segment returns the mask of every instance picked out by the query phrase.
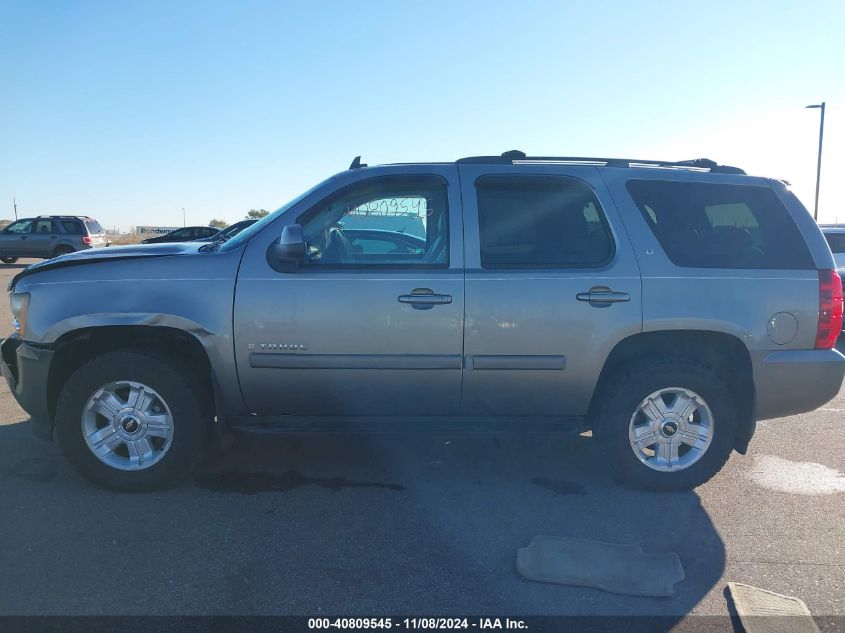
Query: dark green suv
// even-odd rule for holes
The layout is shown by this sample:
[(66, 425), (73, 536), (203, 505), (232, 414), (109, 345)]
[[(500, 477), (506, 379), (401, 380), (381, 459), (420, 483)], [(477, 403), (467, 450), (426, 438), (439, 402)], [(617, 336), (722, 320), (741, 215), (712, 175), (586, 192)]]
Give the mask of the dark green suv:
[(63, 216), (55, 215), (16, 220), (0, 231), (0, 261), (7, 264), (13, 263), (19, 258), (50, 258), (81, 250), (111, 245), (102, 227), (95, 219), (85, 216)]

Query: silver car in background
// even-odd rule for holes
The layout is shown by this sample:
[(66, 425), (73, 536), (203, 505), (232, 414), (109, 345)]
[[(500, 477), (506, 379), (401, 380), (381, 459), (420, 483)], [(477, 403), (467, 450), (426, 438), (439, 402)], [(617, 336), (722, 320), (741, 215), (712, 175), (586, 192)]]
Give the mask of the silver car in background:
[(840, 272), (840, 276), (845, 268), (845, 226), (837, 225), (819, 225), (832, 252), (836, 267)]
[(14, 263), (19, 258), (51, 258), (83, 250), (111, 245), (102, 227), (95, 219), (85, 216), (51, 215), (16, 220), (0, 230), (0, 261), (7, 264)]

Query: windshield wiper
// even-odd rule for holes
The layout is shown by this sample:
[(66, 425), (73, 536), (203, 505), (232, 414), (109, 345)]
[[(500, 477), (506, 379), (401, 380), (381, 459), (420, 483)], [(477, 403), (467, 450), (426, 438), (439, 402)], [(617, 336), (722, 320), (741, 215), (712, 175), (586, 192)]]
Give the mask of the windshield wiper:
[(230, 239), (233, 235), (228, 235), (221, 238), (219, 237), (213, 240), (209, 243), (202, 246), (199, 250), (203, 252), (215, 251), (219, 249), (221, 245)]

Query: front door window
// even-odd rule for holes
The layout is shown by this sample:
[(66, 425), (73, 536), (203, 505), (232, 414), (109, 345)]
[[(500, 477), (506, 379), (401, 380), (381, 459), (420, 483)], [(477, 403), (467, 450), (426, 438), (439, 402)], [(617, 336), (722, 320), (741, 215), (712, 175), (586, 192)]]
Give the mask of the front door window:
[(446, 189), (444, 182), (439, 177), (423, 176), (392, 176), (358, 183), (341, 191), (322, 202), (299, 218), (308, 248), (307, 265), (342, 267), (373, 266), (395, 267), (434, 266), (445, 267), (449, 264)]
[(31, 230), (32, 222), (31, 220), (21, 220), (11, 224), (6, 228), (5, 232), (16, 235), (29, 234)]

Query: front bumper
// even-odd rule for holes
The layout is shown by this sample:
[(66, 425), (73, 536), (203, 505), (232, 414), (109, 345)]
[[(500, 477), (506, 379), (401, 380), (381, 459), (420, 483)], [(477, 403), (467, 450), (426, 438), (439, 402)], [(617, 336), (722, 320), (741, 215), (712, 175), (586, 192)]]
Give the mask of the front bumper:
[(756, 352), (752, 356), (756, 395), (756, 419), (761, 420), (788, 416), (811, 411), (830, 401), (839, 393), (845, 373), (845, 356), (835, 349), (827, 350), (791, 350)]
[(46, 440), (52, 439), (53, 421), (49, 413), (47, 391), (50, 364), (54, 353), (52, 349), (30, 345), (14, 336), (4, 340), (0, 346), (0, 372), (6, 380), (12, 393), (19, 404), (31, 417), (33, 433)]

